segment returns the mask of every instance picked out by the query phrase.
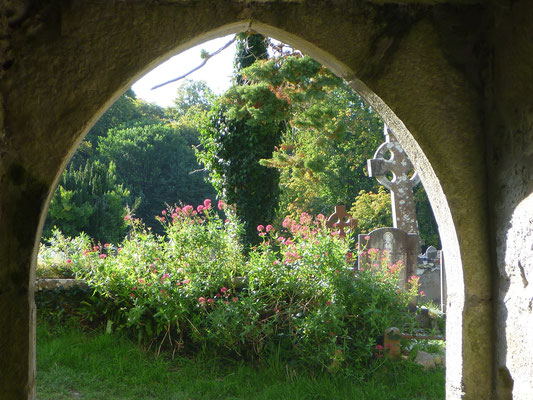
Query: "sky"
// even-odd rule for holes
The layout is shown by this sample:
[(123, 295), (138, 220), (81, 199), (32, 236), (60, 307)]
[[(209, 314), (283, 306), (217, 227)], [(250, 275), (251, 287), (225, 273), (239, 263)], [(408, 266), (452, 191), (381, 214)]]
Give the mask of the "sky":
[[(149, 102), (152, 102), (164, 107), (173, 105), (173, 100), (176, 94), (177, 88), (182, 84), (184, 80), (179, 81), (151, 91), (151, 87), (182, 75), (193, 69), (203, 62), (200, 56), (202, 48), (209, 53), (216, 51), (229, 41), (233, 35), (224, 37), (221, 37), (192, 48), (171, 58), (148, 73), (135, 83), (132, 87), (137, 96)], [(215, 93), (219, 94), (225, 91), (230, 85), (230, 80), (233, 69), (233, 62), (235, 51), (235, 43), (207, 61), (207, 64), (187, 77), (187, 79), (198, 80), (205, 80), (207, 84)]]

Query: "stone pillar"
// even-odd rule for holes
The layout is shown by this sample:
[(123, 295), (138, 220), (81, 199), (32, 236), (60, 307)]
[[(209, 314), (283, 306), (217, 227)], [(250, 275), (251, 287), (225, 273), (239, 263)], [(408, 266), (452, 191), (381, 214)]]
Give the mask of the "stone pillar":
[(35, 314), (33, 265), (36, 255), (36, 238), (40, 232), (40, 218), (41, 210), (46, 198), (47, 187), (33, 177), (32, 172), (17, 162), (6, 163), (4, 158), (4, 163), (0, 164), (0, 338), (0, 398), (5, 399), (35, 399)]

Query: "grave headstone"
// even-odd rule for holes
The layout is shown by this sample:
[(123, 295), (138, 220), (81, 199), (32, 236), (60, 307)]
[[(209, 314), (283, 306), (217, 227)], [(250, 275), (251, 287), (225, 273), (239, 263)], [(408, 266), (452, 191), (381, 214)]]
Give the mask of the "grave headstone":
[(429, 260), (436, 260), (438, 257), (438, 250), (433, 246), (429, 246), (426, 250), (425, 254), (425, 258)]
[(374, 177), (391, 192), (391, 200), (393, 220), (393, 227), (406, 231), (408, 233), (418, 234), (418, 228), (417, 224), (413, 194), (413, 188), (421, 181), (406, 153), (400, 144), (386, 125), (384, 128), (385, 142), (377, 149), (373, 159), (368, 160), (368, 168), (369, 176)]
[[(338, 233), (341, 238), (345, 237), (347, 233), (349, 234), (357, 228), (357, 220), (354, 219), (347, 213), (344, 205), (337, 205), (333, 214), (329, 216), (326, 222), (326, 227)], [(347, 229), (345, 232), (345, 227)]]
[(416, 273), (419, 277), (420, 291), (425, 292), (425, 298), (433, 301), (438, 304), (440, 304), (442, 297), (441, 290), (442, 292), (441, 279), (441, 266), (440, 253), (434, 246), (429, 246), (424, 255), (418, 256), (418, 264)]
[(389, 263), (394, 264), (398, 262), (402, 263), (403, 267), (400, 273), (400, 287), (405, 288), (410, 277), (416, 274), (418, 247), (418, 235), (406, 232), (400, 229), (394, 228), (379, 228), (366, 235), (362, 234), (358, 235), (358, 247), (359, 251), (358, 266), (360, 269), (364, 264), (369, 262), (369, 258), (368, 249), (378, 249), (385, 252), (387, 255)]

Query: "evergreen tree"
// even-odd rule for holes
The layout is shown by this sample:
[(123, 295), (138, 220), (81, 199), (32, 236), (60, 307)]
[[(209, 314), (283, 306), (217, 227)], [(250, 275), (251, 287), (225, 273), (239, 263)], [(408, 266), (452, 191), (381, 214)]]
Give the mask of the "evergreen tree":
[(123, 219), (127, 212), (125, 206), (130, 200), (129, 190), (119, 183), (116, 173), (116, 167), (112, 161), (108, 164), (97, 161), (86, 161), (84, 165), (77, 167), (72, 163), (62, 176), (61, 181), (52, 199), (44, 230), (44, 237), (49, 236), (54, 225), (58, 228), (67, 236), (75, 236), (83, 231), (96, 241), (106, 243), (117, 243), (123, 239), (126, 232), (126, 228)]
[(161, 225), (153, 218), (169, 205), (182, 203), (193, 204), (200, 204), (207, 197), (214, 197), (215, 193), (212, 187), (204, 182), (204, 177), (200, 174), (192, 174), (192, 172), (199, 169), (193, 150), (186, 140), (196, 133), (189, 132), (194, 128), (182, 125), (172, 126), (165, 124), (151, 124), (111, 129), (105, 137), (100, 138), (97, 150), (100, 157), (107, 162), (113, 161), (116, 165), (117, 177), (130, 189), (133, 198), (140, 199), (134, 213), (156, 231), (161, 233)]

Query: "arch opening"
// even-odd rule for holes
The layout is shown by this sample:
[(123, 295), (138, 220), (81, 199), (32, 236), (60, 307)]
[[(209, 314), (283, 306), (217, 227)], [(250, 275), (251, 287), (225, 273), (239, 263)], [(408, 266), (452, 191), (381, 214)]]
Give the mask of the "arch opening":
[[(447, 390), (452, 393), (462, 390), (462, 349), (463, 341), (461, 329), (456, 328), (462, 326), (463, 303), (465, 299), (463, 271), (459, 242), (452, 215), (446, 196), (437, 176), (422, 149), (403, 123), (378, 95), (356, 78), (356, 73), (332, 55), (297, 36), (271, 26), (254, 21), (244, 21), (218, 29), (197, 37), (193, 40), (179, 46), (172, 51), (173, 54), (215, 37), (250, 29), (254, 30), (266, 36), (273, 37), (300, 49), (348, 81), (351, 87), (358, 93), (378, 112), (385, 122), (395, 133), (399, 141), (410, 157), (425, 186), (438, 223), (441, 237), (446, 256), (448, 282), (453, 281), (459, 284), (448, 286), (448, 294), (449, 298), (447, 334), (448, 346), (448, 353)], [(127, 79), (107, 102), (100, 107), (100, 111), (94, 116), (90, 125), (112, 104), (133, 81), (164, 59), (168, 58), (168, 52), (147, 65), (143, 66), (142, 71)], [(78, 137), (76, 144), (70, 150), (71, 156), (85, 135)], [(66, 165), (66, 160), (57, 175), (54, 186), (57, 185), (61, 172)], [(42, 226), (46, 212), (42, 213), (41, 221)], [(48, 205), (52, 194), (50, 194), (46, 204)]]

